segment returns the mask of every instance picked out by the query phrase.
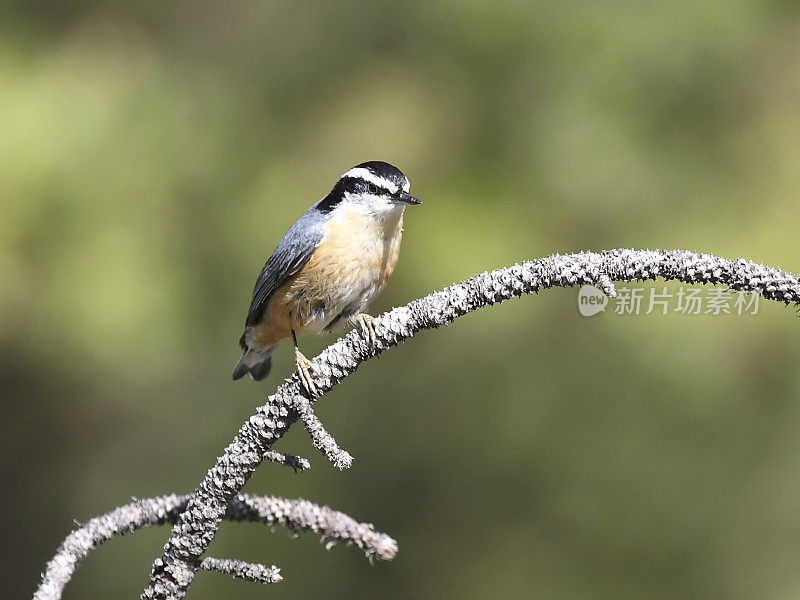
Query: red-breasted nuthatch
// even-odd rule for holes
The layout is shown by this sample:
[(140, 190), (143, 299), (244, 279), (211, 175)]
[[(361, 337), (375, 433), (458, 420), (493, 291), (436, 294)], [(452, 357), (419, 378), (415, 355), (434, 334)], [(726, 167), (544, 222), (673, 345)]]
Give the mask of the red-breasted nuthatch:
[(421, 204), (409, 191), (409, 181), (399, 169), (385, 162), (373, 161), (357, 165), (343, 174), (329, 194), (314, 204), (289, 228), (264, 266), (255, 284), (252, 299), (240, 345), (244, 352), (232, 372), (234, 381), (246, 375), (259, 381), (268, 375), (274, 350), (280, 341), (291, 336), (295, 347), (295, 360), (301, 381), (311, 395), (316, 393), (309, 372), (309, 363), (297, 346), (296, 333), (320, 334), (349, 322), (360, 325), (374, 342), (373, 318), (364, 313), (385, 286), (397, 263), (402, 232), (403, 213), (407, 205)]

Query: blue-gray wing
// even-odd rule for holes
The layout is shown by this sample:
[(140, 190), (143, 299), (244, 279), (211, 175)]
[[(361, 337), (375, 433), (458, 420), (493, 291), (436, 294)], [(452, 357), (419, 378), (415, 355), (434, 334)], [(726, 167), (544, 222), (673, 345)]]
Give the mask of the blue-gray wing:
[(289, 229), (265, 264), (254, 286), (253, 296), (245, 325), (249, 326), (259, 323), (263, 318), (263, 313), (272, 294), (286, 279), (301, 269), (310, 258), (324, 234), (323, 219), (324, 215), (317, 211), (315, 205), (300, 217)]

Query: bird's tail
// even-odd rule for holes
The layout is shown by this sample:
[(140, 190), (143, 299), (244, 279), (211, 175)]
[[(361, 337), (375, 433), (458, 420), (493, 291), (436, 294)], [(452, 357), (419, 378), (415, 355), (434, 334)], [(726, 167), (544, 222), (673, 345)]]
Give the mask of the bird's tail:
[(276, 346), (268, 346), (268, 347), (257, 349), (246, 348), (242, 356), (237, 363), (233, 371), (232, 376), (233, 380), (237, 380), (246, 375), (257, 381), (264, 379), (269, 373), (271, 369), (272, 355)]

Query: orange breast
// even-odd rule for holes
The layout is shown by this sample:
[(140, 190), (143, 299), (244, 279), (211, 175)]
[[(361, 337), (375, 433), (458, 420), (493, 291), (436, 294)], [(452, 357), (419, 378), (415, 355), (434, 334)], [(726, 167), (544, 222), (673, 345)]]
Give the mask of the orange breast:
[(291, 335), (291, 330), (300, 333), (322, 333), (332, 320), (344, 312), (364, 312), (385, 286), (392, 274), (397, 263), (402, 232), (402, 210), (393, 218), (383, 220), (368, 218), (342, 210), (327, 225), (325, 235), (307, 263), (297, 272), (276, 289), (266, 307), (264, 321), (253, 328), (250, 339), (262, 346), (271, 345)]

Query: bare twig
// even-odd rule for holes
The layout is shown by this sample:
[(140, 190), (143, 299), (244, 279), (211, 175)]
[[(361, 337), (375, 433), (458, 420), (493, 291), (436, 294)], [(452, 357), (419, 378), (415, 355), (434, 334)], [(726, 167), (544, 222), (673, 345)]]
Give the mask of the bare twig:
[[(396, 549), (396, 542), (385, 534), (375, 531), (372, 525), (358, 522), (343, 513), (303, 500), (285, 499), (277, 497), (263, 497), (240, 494), (229, 499), (225, 515), (227, 520), (258, 522), (271, 527), (281, 525), (296, 533), (308, 531), (321, 535), (323, 540), (334, 540), (356, 546), (371, 560), (375, 557), (385, 560), (393, 559)], [(53, 559), (47, 565), (33, 600), (57, 600), (80, 562), (91, 550), (115, 536), (132, 532), (140, 528), (177, 522), (178, 517), (186, 508), (190, 495), (172, 495), (136, 500), (76, 527), (62, 543)], [(192, 569), (206, 568), (219, 562), (196, 561)], [(232, 561), (223, 564), (248, 564)], [(266, 574), (269, 568), (259, 565)], [(243, 566), (240, 572), (249, 572)]]
[(309, 469), (311, 465), (308, 459), (301, 457), (270, 450), (264, 453), (264, 459), (276, 463), (291, 467), (296, 471), (301, 471)]
[(348, 452), (339, 447), (336, 441), (326, 430), (323, 425), (314, 412), (310, 401), (306, 398), (302, 396), (295, 396), (296, 412), (300, 420), (303, 424), (310, 437), (315, 448), (321, 451), (334, 466), (341, 470), (348, 468), (352, 465), (353, 458)]
[(616, 290), (613, 282), (609, 276), (605, 273), (601, 273), (597, 278), (596, 285), (610, 298), (616, 297)]
[(274, 566), (267, 567), (264, 565), (228, 559), (221, 559), (206, 557), (197, 563), (197, 568), (227, 574), (235, 578), (265, 584), (277, 583), (283, 580), (278, 567)]
[[(311, 531), (321, 535), (323, 540), (336, 541), (354, 545), (364, 552), (369, 559), (392, 560), (397, 552), (397, 545), (394, 539), (383, 533), (375, 531), (371, 524), (360, 523), (341, 513), (304, 500), (283, 500), (279, 498), (266, 498), (250, 497), (246, 509), (261, 516), (259, 520), (268, 515), (270, 523), (278, 523), (292, 530)], [(235, 510), (232, 503), (231, 510)]]

